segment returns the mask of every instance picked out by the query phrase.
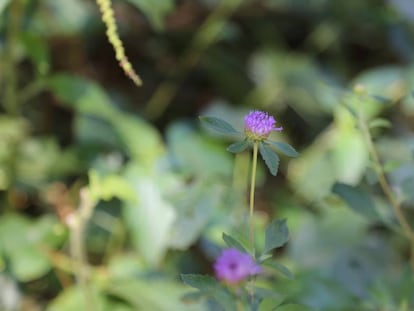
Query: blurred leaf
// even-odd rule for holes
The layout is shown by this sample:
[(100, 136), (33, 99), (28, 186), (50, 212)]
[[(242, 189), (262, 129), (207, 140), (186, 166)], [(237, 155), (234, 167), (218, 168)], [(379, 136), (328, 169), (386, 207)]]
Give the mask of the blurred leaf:
[(126, 180), (131, 186), (136, 196), (136, 200), (129, 202), (124, 202), (123, 211), (123, 215), (131, 236), (133, 246), (148, 265), (155, 267), (160, 264), (166, 252), (169, 245), (170, 236), (176, 217), (176, 213), (172, 204), (165, 199), (160, 186), (160, 178), (156, 174), (147, 168), (144, 168), (137, 165), (131, 165), (126, 169), (125, 176)]
[(162, 279), (158, 280), (144, 279), (129, 279), (125, 280), (115, 280), (111, 282), (106, 290), (112, 295), (127, 302), (132, 305), (134, 310), (169, 311), (205, 311), (205, 307), (197, 303), (193, 303), (189, 304), (182, 301), (181, 297), (185, 294), (188, 289), (182, 284)]
[(145, 162), (146, 165), (154, 165), (165, 152), (163, 143), (160, 134), (153, 125), (141, 118), (125, 113), (119, 113), (112, 116), (110, 119), (115, 131), (119, 136), (123, 144), (124, 148), (133, 159), (133, 160)]
[(44, 216), (34, 223), (17, 214), (5, 214), (0, 219), (0, 254), (3, 254), (10, 259), (10, 267), (13, 274), (19, 281), (26, 282), (39, 278), (48, 272), (52, 266), (46, 251), (60, 245), (66, 237), (64, 228), (60, 224), (57, 219), (49, 216)]
[(395, 66), (391, 66), (387, 67), (376, 67), (363, 72), (352, 81), (351, 85), (355, 85), (359, 84), (363, 86), (367, 94), (371, 96), (363, 96), (363, 105), (359, 104), (361, 100), (358, 96), (353, 99), (352, 107), (363, 111), (364, 115), (368, 118), (376, 115), (386, 107), (382, 104), (383, 100), (378, 101), (377, 98), (385, 98), (387, 103), (390, 102), (395, 102), (401, 99), (406, 94), (406, 83), (404, 79), (402, 68)]
[(276, 219), (267, 226), (265, 234), (265, 246), (263, 252), (265, 254), (271, 251), (276, 248), (280, 247), (287, 243), (289, 237), (289, 233), (288, 228), (286, 223), (286, 219)]
[(182, 274), (181, 277), (183, 282), (188, 285), (195, 288), (199, 289), (203, 293), (215, 299), (224, 310), (229, 311), (236, 311), (237, 309), (236, 304), (232, 296), (229, 291), (220, 284), (217, 280), (210, 276), (206, 275)]
[(113, 279), (127, 279), (134, 275), (139, 275), (144, 272), (146, 268), (141, 259), (134, 253), (121, 253), (111, 257), (109, 262), (107, 265), (108, 272)]
[(180, 179), (179, 191), (174, 189), (174, 193), (182, 196), (182, 200), (171, 200), (175, 207), (177, 216), (170, 234), (169, 243), (169, 247), (177, 249), (184, 250), (188, 248), (199, 239), (203, 232), (208, 226), (211, 219), (222, 205), (222, 203), (226, 195), (224, 186), (218, 182), (200, 182), (185, 187), (182, 183), (186, 182)]
[(370, 196), (365, 192), (361, 191), (355, 187), (346, 184), (340, 183), (336, 183), (333, 187), (332, 191), (343, 199), (351, 209), (360, 214), (363, 215), (369, 219), (378, 219), (378, 214), (376, 210), (373, 202)]
[(65, 1), (43, 0), (42, 5), (35, 10), (35, 19), (34, 28), (39, 30), (39, 32), (48, 34), (50, 36), (58, 36), (60, 35), (66, 37), (78, 35), (83, 32), (92, 18), (95, 18), (96, 10), (93, 4), (91, 3), (80, 0)]
[(413, 202), (414, 202), (414, 175), (403, 180), (401, 187), (404, 195), (407, 199)]
[(59, 221), (56, 217), (49, 214), (45, 214), (37, 219), (28, 229), (28, 235), (32, 241), (37, 241), (42, 249), (46, 247), (51, 249), (59, 247), (66, 241), (67, 235), (67, 230), (66, 226)]
[(142, 119), (120, 111), (112, 105), (111, 100), (102, 88), (95, 82), (76, 76), (65, 74), (61, 74), (50, 77), (49, 81), (49, 85), (52, 92), (64, 103), (81, 113), (99, 117), (111, 124), (118, 135), (123, 144), (124, 149), (136, 160), (142, 160), (147, 162), (147, 164), (152, 163), (164, 152), (161, 138), (157, 130), (147, 122)]
[(310, 311), (311, 309), (303, 305), (297, 304), (292, 304), (288, 303), (290, 304), (283, 304), (283, 305), (276, 308), (275, 310), (280, 311)]
[(12, 0), (0, 0), (0, 15), (3, 14), (4, 9), (5, 9), (10, 2)]
[(278, 142), (267, 140), (266, 142), (270, 144), (283, 154), (289, 157), (298, 157), (299, 155), (299, 153), (290, 145), (286, 143), (282, 142)]
[(181, 277), (182, 281), (186, 284), (190, 286), (198, 289), (202, 291), (211, 291), (216, 289), (216, 288), (219, 284), (216, 279), (212, 277), (207, 275), (187, 274), (182, 274)]
[(173, 163), (175, 165), (182, 171), (191, 175), (204, 176), (204, 177), (217, 175), (230, 177), (232, 174), (232, 164), (233, 158), (217, 141), (199, 134), (195, 130), (185, 123), (173, 123), (167, 130), (167, 140)]
[(131, 186), (123, 177), (115, 175), (104, 176), (103, 178), (100, 177), (97, 171), (93, 170), (89, 172), (90, 187), (92, 200), (96, 202), (100, 200), (109, 200), (115, 197), (125, 201), (132, 201), (136, 200), (136, 195), (133, 190)]
[(101, 117), (107, 120), (111, 120), (118, 113), (117, 109), (112, 106), (111, 101), (102, 88), (95, 82), (82, 77), (69, 74), (58, 74), (51, 76), (48, 80), (48, 84), (51, 91), (60, 101), (69, 106), (82, 113), (89, 114), (95, 116)]
[(391, 128), (392, 126), (391, 122), (385, 119), (379, 118), (378, 118), (369, 122), (369, 128)]
[(238, 249), (239, 250), (243, 252), (248, 253), (248, 252), (240, 242), (231, 236), (223, 232), (223, 233), (222, 237), (227, 246), (231, 248), (233, 247)]
[(74, 286), (67, 288), (58, 295), (52, 302), (47, 305), (46, 311), (73, 311), (86, 310), (85, 299), (88, 298), (90, 303), (94, 305), (97, 310), (104, 310), (106, 303), (102, 294), (95, 289), (92, 290), (92, 297), (85, 297), (85, 294), (79, 286)]
[(50, 57), (48, 47), (45, 38), (40, 37), (39, 35), (31, 32), (22, 33), (22, 40), (25, 46), (25, 49), (36, 68), (39, 74), (44, 75), (48, 73), (50, 69)]
[(250, 143), (246, 138), (245, 140), (237, 142), (236, 142), (232, 144), (227, 147), (227, 151), (234, 153), (239, 153), (245, 150), (250, 144)]
[(200, 300), (201, 299), (206, 297), (207, 296), (205, 292), (199, 291), (194, 291), (186, 293), (181, 297), (181, 298), (183, 302), (188, 303), (192, 303)]
[[(308, 211), (300, 210), (300, 215), (295, 226), (292, 230), (293, 233), (289, 241), (289, 247), (286, 249), (288, 258), (293, 260), (296, 266), (301, 267), (306, 267), (320, 271), (326, 271), (327, 267), (332, 265), (332, 263), (338, 255), (338, 244), (343, 249), (349, 249), (356, 245), (360, 245), (367, 237), (367, 231), (369, 224), (363, 217), (343, 205), (325, 204), (318, 209), (318, 215)], [(335, 269), (331, 273), (338, 273)], [(316, 296), (311, 299), (317, 301)], [(301, 277), (296, 274), (296, 278)], [(324, 288), (319, 290), (323, 292)]]
[(311, 56), (304, 53), (288, 51), (274, 48), (266, 48), (257, 51), (251, 55), (251, 60), (249, 66), (250, 76), (256, 86), (247, 98), (247, 102), (253, 106), (260, 102), (260, 107), (284, 107), (287, 101), (300, 115), (316, 115), (321, 113), (326, 110), (330, 111), (335, 102), (331, 100), (337, 98), (331, 95), (326, 88), (321, 88), (317, 82), (326, 80), (326, 76), (323, 73), (316, 65)]
[(159, 31), (163, 30), (164, 26), (164, 19), (168, 13), (172, 11), (174, 7), (174, 0), (154, 0), (150, 1), (142, 0), (126, 0), (128, 1), (144, 13), (154, 28)]
[(265, 266), (271, 268), (284, 276), (289, 279), (292, 280), (294, 279), (294, 276), (290, 270), (285, 266), (277, 262), (273, 261), (267, 261), (262, 264)]
[(14, 164), (16, 160), (16, 149), (18, 149), (22, 142), (25, 138), (28, 133), (28, 125), (26, 121), (21, 118), (17, 118), (6, 116), (0, 116), (0, 189), (3, 190), (8, 189), (9, 186), (16, 174)]
[(24, 184), (32, 187), (37, 188), (54, 177), (55, 169), (58, 164), (58, 162), (63, 160), (60, 156), (61, 151), (56, 141), (52, 138), (32, 138), (26, 140), (20, 144), (18, 153), (16, 156), (16, 162), (15, 173), (19, 181)]
[(361, 134), (357, 129), (354, 117), (342, 106), (338, 106), (335, 112), (335, 123), (328, 127), (302, 152), (300, 157), (289, 160), (288, 178), (294, 188), (302, 196), (311, 201), (317, 201), (329, 195), (335, 182), (339, 181), (345, 183), (354, 185), (359, 183), (364, 174), (369, 163), (369, 154)]
[(202, 116), (204, 117), (199, 117), (200, 121), (208, 127), (220, 133), (227, 134), (232, 134), (239, 135), (240, 133), (236, 130), (228, 123), (225, 121), (215, 117), (206, 117)]
[(277, 175), (279, 164), (279, 158), (277, 154), (265, 144), (261, 142), (259, 144), (259, 151), (269, 170), (272, 175), (275, 176)]
[(41, 251), (39, 246), (26, 244), (26, 245), (13, 249), (9, 254), (10, 259), (11, 263), (11, 270), (13, 274), (19, 281), (23, 282), (27, 282), (38, 278), (46, 274), (52, 267), (49, 257), (45, 253)]

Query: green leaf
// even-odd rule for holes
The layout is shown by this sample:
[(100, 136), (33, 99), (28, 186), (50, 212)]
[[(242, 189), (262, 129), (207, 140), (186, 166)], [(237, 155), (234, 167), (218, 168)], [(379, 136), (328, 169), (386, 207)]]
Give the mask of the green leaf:
[[(132, 310), (149, 310), (160, 311), (164, 310), (173, 311), (200, 311), (205, 310), (201, 304), (195, 302), (187, 303), (180, 298), (188, 291), (188, 287), (178, 281), (171, 281), (166, 278), (132, 278), (130, 277), (126, 279), (116, 279), (111, 281), (106, 288), (106, 292), (112, 296), (126, 302), (133, 307)], [(105, 309), (98, 309), (97, 311), (103, 310), (112, 311), (112, 309), (107, 308)], [(76, 309), (79, 310), (86, 310), (84, 309)]]
[(259, 144), (259, 149), (260, 153), (268, 168), (270, 172), (273, 176), (276, 176), (278, 171), (279, 163), (279, 158), (277, 154), (271, 149), (266, 145), (262, 143)]
[(371, 219), (378, 219), (378, 214), (376, 210), (373, 202), (371, 198), (367, 193), (360, 190), (355, 187), (346, 184), (340, 183), (335, 183), (331, 191), (336, 194), (344, 200), (351, 209), (360, 214)]
[(369, 128), (391, 128), (392, 125), (391, 122), (385, 119), (379, 118), (378, 118), (369, 122)]
[(10, 261), (10, 270), (14, 277), (20, 281), (25, 282), (31, 281), (43, 276), (51, 270), (52, 264), (49, 257), (41, 248), (44, 247), (51, 249), (60, 245), (63, 241), (65, 237), (65, 231), (56, 218), (49, 216), (44, 216), (34, 221), (28, 219), (17, 214), (11, 214), (5, 213), (0, 219), (0, 253), (4, 254)]
[(271, 261), (269, 262), (264, 263), (264, 265), (270, 268), (271, 268), (284, 276), (289, 279), (292, 280), (294, 279), (294, 276), (290, 270), (285, 266), (277, 262)]
[(131, 186), (136, 196), (136, 200), (130, 201), (123, 201), (123, 215), (134, 248), (148, 265), (155, 267), (160, 264), (169, 247), (171, 235), (177, 215), (174, 207), (170, 201), (165, 197), (165, 189), (162, 185), (164, 181), (161, 176), (157, 176), (154, 172), (149, 171), (149, 168), (137, 165), (130, 165), (125, 172), (125, 179)]
[(212, 277), (207, 275), (187, 274), (182, 274), (181, 277), (182, 281), (186, 284), (190, 286), (198, 289), (202, 291), (207, 291), (214, 290), (219, 284), (216, 279)]
[(168, 146), (168, 150), (172, 158), (173, 162), (181, 172), (188, 173), (203, 177), (219, 175), (222, 176), (232, 176), (232, 166), (233, 156), (224, 150), (221, 143), (214, 139), (196, 131), (190, 126), (183, 122), (175, 122), (167, 128), (166, 133)]
[(102, 199), (108, 201), (115, 197), (125, 201), (136, 201), (136, 195), (131, 185), (121, 176), (115, 175), (100, 176), (98, 172), (92, 169), (89, 173), (91, 195), (92, 199), (96, 202)]
[(226, 234), (227, 233), (223, 233), (222, 237), (224, 241), (227, 245), (228, 247), (232, 247), (236, 248), (241, 251), (247, 253), (249, 253), (248, 252), (242, 244), (237, 240), (231, 236)]
[[(49, 303), (45, 311), (68, 311), (83, 310), (87, 310), (87, 307), (85, 303), (85, 294), (79, 286), (71, 286), (60, 292), (60, 294)], [(105, 297), (103, 293), (99, 291), (94, 287), (92, 287), (88, 298), (97, 310), (104, 310), (105, 302)]]
[(236, 304), (231, 293), (211, 276), (204, 275), (186, 274), (182, 274), (181, 277), (183, 282), (188, 285), (198, 289), (204, 293), (212, 297), (224, 310), (229, 311), (236, 311), (237, 309)]
[(0, 15), (3, 14), (3, 11), (7, 6), (10, 2), (12, 0), (0, 0)]
[(414, 176), (410, 176), (402, 181), (401, 186), (402, 191), (407, 200), (409, 200), (412, 202), (414, 202), (414, 191), (413, 193), (414, 185)]
[(104, 90), (95, 82), (82, 77), (69, 74), (57, 74), (52, 76), (48, 80), (48, 87), (53, 94), (64, 104), (82, 113), (88, 114), (99, 117), (110, 121), (113, 117), (118, 115), (119, 111), (112, 105), (111, 100)]
[(265, 246), (263, 254), (265, 254), (271, 251), (276, 248), (283, 246), (287, 242), (289, 237), (289, 233), (288, 228), (286, 223), (286, 219), (276, 219), (271, 223), (267, 226), (265, 234)]
[(246, 138), (245, 140), (238, 142), (236, 142), (232, 144), (227, 147), (227, 151), (234, 153), (239, 153), (245, 150), (250, 144), (250, 143)]
[(289, 157), (298, 157), (299, 155), (299, 153), (290, 145), (286, 143), (282, 142), (278, 142), (267, 140), (266, 142), (271, 144), (273, 146), (279, 151), (283, 154)]
[(195, 291), (191, 292), (188, 292), (184, 294), (181, 298), (182, 301), (186, 303), (193, 303), (200, 300), (201, 299), (207, 296), (205, 292), (199, 291)]
[(275, 310), (280, 311), (307, 311), (311, 310), (307, 307), (299, 304), (292, 304), (288, 303), (290, 304), (284, 304), (276, 308)]
[(202, 121), (205, 125), (214, 130), (221, 133), (226, 134), (240, 134), (238, 131), (233, 128), (230, 124), (225, 121), (218, 118), (212, 117), (199, 117), (200, 121)]
[(50, 55), (47, 44), (46, 39), (40, 36), (39, 36), (32, 32), (26, 32), (22, 34), (22, 41), (25, 46), (26, 52), (35, 66), (38, 72), (43, 75), (48, 73), (50, 68)]

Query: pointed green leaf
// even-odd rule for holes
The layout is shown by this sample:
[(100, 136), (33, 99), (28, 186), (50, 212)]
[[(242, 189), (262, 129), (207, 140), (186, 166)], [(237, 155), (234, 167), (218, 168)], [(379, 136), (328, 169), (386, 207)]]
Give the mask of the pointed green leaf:
[[(182, 274), (181, 277), (183, 282), (188, 285), (198, 289), (205, 294), (210, 296), (214, 300), (225, 310), (232, 311), (237, 311), (236, 304), (231, 293), (217, 281), (213, 277), (205, 275), (186, 274)], [(196, 294), (193, 298), (198, 296)]]
[(373, 202), (371, 198), (367, 193), (360, 190), (355, 187), (345, 184), (341, 183), (337, 183), (332, 187), (332, 192), (336, 194), (344, 200), (350, 208), (356, 212), (369, 218), (370, 219), (378, 219), (378, 214), (376, 210)]
[(269, 143), (273, 146), (279, 151), (283, 154), (289, 157), (298, 157), (299, 155), (299, 153), (290, 145), (286, 143), (282, 142), (266, 141)]
[(370, 97), (374, 99), (377, 103), (382, 104), (389, 104), (393, 102), (393, 100), (389, 98), (383, 96), (377, 95), (370, 95)]
[(193, 292), (188, 292), (184, 294), (181, 298), (181, 300), (185, 303), (193, 303), (205, 297), (206, 297), (206, 293), (201, 291), (195, 291)]
[(375, 119), (370, 122), (369, 123), (369, 128), (391, 128), (391, 122), (385, 119), (380, 118), (376, 118), (378, 119)]
[(273, 176), (276, 176), (278, 171), (279, 163), (279, 158), (277, 154), (271, 149), (266, 145), (262, 143), (259, 144), (259, 149), (260, 153), (268, 168), (270, 172)]
[(227, 233), (223, 233), (222, 237), (224, 241), (227, 245), (228, 247), (232, 247), (236, 248), (241, 251), (247, 253), (249, 253), (248, 252), (242, 244), (237, 240), (231, 236), (226, 234)]
[(182, 281), (186, 284), (190, 286), (198, 289), (202, 291), (208, 291), (214, 289), (219, 283), (212, 277), (207, 275), (187, 274), (182, 274), (181, 277)]
[(263, 254), (265, 254), (271, 251), (276, 248), (283, 246), (287, 242), (289, 237), (289, 233), (288, 228), (286, 223), (286, 219), (276, 219), (271, 223), (267, 226), (265, 234), (265, 246)]
[(234, 153), (239, 153), (243, 151), (249, 146), (250, 143), (247, 139), (239, 142), (236, 142), (228, 146), (227, 151)]
[(238, 131), (233, 128), (230, 124), (225, 121), (218, 118), (212, 117), (199, 117), (200, 121), (202, 121), (205, 125), (214, 130), (221, 133), (226, 134), (240, 134)]
[(290, 270), (285, 266), (277, 262), (272, 261), (264, 263), (264, 265), (278, 272), (287, 278), (291, 280), (295, 279), (294, 278), (294, 276)]

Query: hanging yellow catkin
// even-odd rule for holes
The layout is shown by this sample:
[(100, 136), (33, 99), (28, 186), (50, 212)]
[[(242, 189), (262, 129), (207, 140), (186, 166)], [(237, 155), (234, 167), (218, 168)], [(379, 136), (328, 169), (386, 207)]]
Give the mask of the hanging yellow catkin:
[(96, 0), (97, 4), (100, 9), (103, 21), (107, 29), (106, 33), (110, 43), (113, 47), (115, 51), (115, 56), (121, 67), (124, 71), (127, 76), (138, 86), (142, 86), (142, 80), (134, 70), (131, 64), (125, 54), (124, 48), (122, 42), (119, 37), (112, 7), (111, 0)]

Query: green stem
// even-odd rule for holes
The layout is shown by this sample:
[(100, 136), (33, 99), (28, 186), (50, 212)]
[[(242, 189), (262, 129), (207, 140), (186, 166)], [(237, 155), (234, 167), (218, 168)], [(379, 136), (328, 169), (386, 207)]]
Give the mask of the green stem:
[(406, 237), (410, 242), (410, 262), (413, 272), (414, 270), (414, 232), (407, 220), (402, 210), (401, 203), (399, 200), (397, 200), (386, 178), (383, 167), (380, 161), (379, 156), (374, 145), (373, 140), (368, 127), (364, 121), (360, 112), (358, 118), (358, 123), (362, 133), (364, 139), (368, 147), (369, 153), (374, 164), (374, 169), (378, 178), (380, 186), (387, 198), (393, 209)]
[(83, 295), (85, 310), (92, 311), (96, 310), (93, 297), (92, 289), (89, 282), (89, 270), (86, 258), (84, 240), (85, 242), (85, 231), (86, 225), (92, 214), (95, 204), (90, 200), (88, 190), (85, 188), (80, 191), (80, 204), (79, 208), (73, 216), (73, 220), (70, 224), (71, 233), (70, 240), (70, 245), (71, 255), (74, 261), (75, 267), (75, 275), (77, 283)]
[(249, 214), (250, 236), (251, 249), (254, 250), (254, 221), (253, 217), (254, 209), (254, 202), (255, 188), (256, 172), (257, 164), (258, 146), (259, 142), (255, 141), (253, 145), (253, 159), (251, 177), (250, 197), (249, 208), (250, 213)]

